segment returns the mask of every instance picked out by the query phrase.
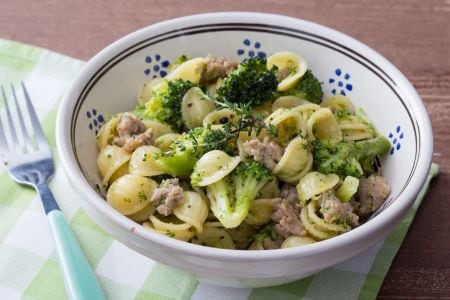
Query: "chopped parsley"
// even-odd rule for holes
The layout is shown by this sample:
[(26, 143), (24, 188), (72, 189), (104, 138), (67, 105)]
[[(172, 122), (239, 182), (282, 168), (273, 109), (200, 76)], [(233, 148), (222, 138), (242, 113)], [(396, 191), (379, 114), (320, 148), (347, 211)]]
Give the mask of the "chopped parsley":
[(141, 203), (145, 201), (147, 201), (147, 196), (143, 191), (139, 191), (137, 195), (138, 195), (138, 198)]
[(166, 230), (166, 234), (167, 236), (172, 238), (175, 237), (175, 232), (171, 230)]
[(351, 117), (351, 112), (348, 110), (344, 108), (342, 109), (340, 109), (335, 112), (336, 117), (339, 119), (347, 119), (350, 115)]
[(269, 223), (258, 233), (250, 237), (249, 240), (251, 242), (253, 241), (262, 242), (267, 238), (268, 238), (273, 241), (277, 239), (278, 238), (278, 234), (275, 229), (275, 224), (273, 223)]

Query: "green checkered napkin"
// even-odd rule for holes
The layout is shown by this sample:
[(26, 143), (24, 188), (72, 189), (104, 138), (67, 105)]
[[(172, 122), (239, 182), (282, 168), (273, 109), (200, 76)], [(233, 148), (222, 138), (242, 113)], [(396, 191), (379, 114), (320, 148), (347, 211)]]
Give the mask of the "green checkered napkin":
[[(129, 249), (114, 239), (96, 225), (78, 205), (77, 192), (68, 193), (71, 187), (64, 175), (55, 151), (56, 175), (50, 186), (99, 279), (106, 294), (110, 299), (275, 299), (292, 299), (305, 298), (324, 299), (331, 298), (335, 299), (374, 298), (378, 291), (390, 265), (401, 244), (432, 178), (440, 171), (437, 165), (432, 166), (428, 179), (414, 206), (398, 227), (383, 241), (358, 256), (315, 275), (293, 283), (275, 287), (256, 289), (236, 289), (217, 287), (200, 283), (190, 274), (155, 262)], [(64, 299), (66, 296), (52, 240), (44, 213), (39, 200), (34, 191), (20, 186), (12, 181), (1, 165), (0, 170), (0, 299)], [(0, 84), (17, 83), (24, 79), (32, 96), (34, 104), (52, 148), (55, 149), (54, 125), (58, 104), (68, 84), (82, 67), (84, 62), (43, 49), (29, 46), (10, 41), (0, 40)], [(0, 110), (3, 110), (3, 101), (0, 101)]]

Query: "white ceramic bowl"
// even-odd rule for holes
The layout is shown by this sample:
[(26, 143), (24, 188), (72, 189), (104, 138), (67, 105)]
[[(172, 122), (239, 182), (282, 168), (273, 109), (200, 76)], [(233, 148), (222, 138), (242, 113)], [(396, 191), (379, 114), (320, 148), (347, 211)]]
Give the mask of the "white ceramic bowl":
[[(337, 31), (309, 22), (277, 15), (253, 13), (217, 13), (190, 16), (156, 24), (130, 34), (108, 46), (89, 61), (70, 86), (60, 107), (57, 123), (57, 144), (64, 168), (75, 190), (79, 192), (81, 205), (96, 223), (118, 240), (133, 249), (153, 259), (194, 273), (200, 280), (218, 285), (238, 287), (258, 287), (286, 283), (309, 275), (356, 255), (382, 239), (397, 225), (410, 207), (423, 184), (430, 166), (433, 146), (432, 132), (428, 115), (416, 91), (404, 76), (389, 62), (369, 47)], [(97, 191), (100, 180), (96, 165), (97, 148), (95, 134), (106, 116), (132, 109), (136, 104), (136, 93), (139, 87), (151, 77), (165, 75), (168, 64), (182, 54), (192, 57), (205, 55), (209, 53), (231, 57), (239, 61), (250, 56), (268, 54), (282, 50), (293, 51), (304, 57), (317, 77), (322, 81), (325, 95), (342, 92), (364, 109), (379, 131), (390, 139), (392, 146), (390, 153), (382, 160), (383, 172), (392, 186), (392, 192), (387, 201), (366, 224), (337, 237), (302, 247), (278, 250), (256, 251), (222, 250), (182, 242), (148, 230), (114, 210)]]

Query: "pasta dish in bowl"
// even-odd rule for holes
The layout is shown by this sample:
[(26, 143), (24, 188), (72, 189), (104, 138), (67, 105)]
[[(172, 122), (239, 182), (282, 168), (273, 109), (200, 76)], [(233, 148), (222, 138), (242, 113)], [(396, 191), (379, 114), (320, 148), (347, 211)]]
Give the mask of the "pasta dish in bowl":
[(378, 157), (387, 153), (391, 147), (387, 138), (379, 135), (361, 108), (355, 108), (350, 99), (342, 95), (334, 95), (324, 99), (320, 82), (307, 67), (307, 63), (300, 55), (290, 52), (277, 52), (267, 57), (252, 57), (239, 64), (230, 58), (209, 56), (189, 59), (184, 55), (179, 58), (165, 79), (153, 78), (141, 88), (137, 97), (140, 103), (134, 110), (113, 115), (100, 129), (97, 138), (99, 153), (97, 162), (108, 201), (116, 210), (152, 230), (183, 241), (219, 248), (261, 250), (299, 246), (330, 238), (356, 227), (380, 207), (389, 194), (390, 189), (378, 163)]
[(122, 38), (104, 49), (89, 61), (65, 94), (57, 119), (57, 144), (63, 167), (73, 186), (80, 194), (79, 201), (86, 213), (102, 228), (125, 245), (155, 260), (193, 273), (201, 281), (231, 287), (258, 287), (287, 283), (314, 273), (350, 258), (382, 240), (400, 221), (412, 204), (426, 177), (431, 161), (433, 143), (430, 122), (419, 96), (405, 77), (388, 61), (365, 45), (343, 34), (316, 24), (283, 16), (253, 13), (214, 13), (180, 18), (149, 26)]

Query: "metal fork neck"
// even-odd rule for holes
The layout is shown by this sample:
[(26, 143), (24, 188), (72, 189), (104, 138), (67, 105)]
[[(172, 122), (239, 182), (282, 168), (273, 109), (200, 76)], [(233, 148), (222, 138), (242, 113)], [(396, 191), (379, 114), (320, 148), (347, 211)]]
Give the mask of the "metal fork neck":
[(52, 193), (47, 183), (40, 183), (42, 184), (37, 184), (35, 187), (40, 197), (46, 214), (54, 210), (60, 210), (60, 209), (54, 198)]

